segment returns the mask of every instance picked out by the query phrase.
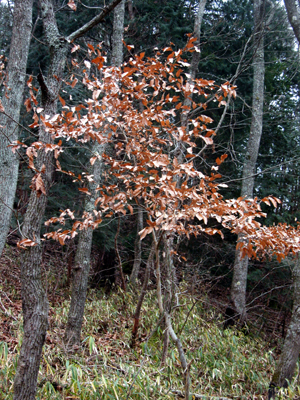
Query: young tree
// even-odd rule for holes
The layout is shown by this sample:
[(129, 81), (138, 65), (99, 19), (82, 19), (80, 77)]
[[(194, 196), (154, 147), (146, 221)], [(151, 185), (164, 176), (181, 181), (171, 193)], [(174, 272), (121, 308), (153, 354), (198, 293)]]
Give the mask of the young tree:
[[(101, 80), (87, 73), (84, 78), (84, 83), (91, 92), (91, 98), (84, 103), (65, 111), (46, 122), (47, 131), (58, 139), (64, 138), (85, 143), (91, 140), (104, 144), (110, 142), (115, 150), (101, 156), (109, 169), (109, 174), (104, 174), (103, 179), (97, 190), (98, 196), (92, 209), (74, 222), (72, 229), (47, 233), (45, 237), (57, 239), (62, 243), (68, 238), (75, 235), (78, 229), (96, 228), (104, 219), (132, 213), (136, 205), (142, 206), (147, 219), (147, 226), (139, 233), (142, 241), (149, 233), (153, 237), (157, 284), (157, 297), (161, 315), (171, 336), (177, 345), (187, 386), (186, 395), (187, 399), (189, 377), (185, 355), (180, 341), (173, 329), (168, 300), (163, 302), (161, 274), (162, 245), (173, 235), (222, 234), (221, 227), (243, 234), (244, 241), (237, 244), (243, 256), (251, 257), (271, 251), (281, 259), (290, 252), (299, 252), (299, 229), (283, 226), (263, 227), (256, 219), (263, 216), (258, 199), (243, 198), (226, 200), (220, 194), (217, 180), (221, 177), (217, 170), (227, 156), (218, 157), (209, 175), (205, 175), (196, 169), (194, 163), (200, 155), (195, 150), (197, 141), (202, 141), (204, 145), (212, 145), (214, 132), (207, 127), (212, 120), (201, 112), (213, 98), (222, 106), (225, 97), (236, 95), (234, 90), (227, 82), (217, 89), (211, 81), (200, 79), (192, 80), (187, 72), (189, 66), (181, 50), (175, 51), (170, 47), (153, 57), (145, 60), (145, 54), (133, 56), (121, 68), (103, 67), (104, 59), (99, 48), (90, 47), (91, 53), (96, 55), (92, 61), (101, 71)], [(66, 210), (58, 217), (53, 217), (48, 221), (64, 224), (69, 217), (74, 218), (74, 212)], [(181, 124), (182, 107), (186, 97), (192, 100), (187, 109), (186, 127)], [(176, 152), (179, 143), (186, 151), (186, 160), (180, 164)], [(184, 51), (194, 51), (194, 39), (190, 39)], [(276, 206), (277, 200), (270, 196), (262, 201)], [(62, 171), (81, 181), (83, 176), (66, 171)], [(54, 145), (57, 157), (62, 150), (59, 142)], [(25, 238), (20, 245), (32, 245)], [(92, 165), (99, 157), (97, 153), (91, 160)], [(169, 251), (164, 257), (167, 263), (170, 255)], [(80, 189), (88, 194), (88, 187)], [(138, 106), (140, 101), (144, 104), (142, 109)], [(57, 168), (62, 169), (57, 158)]]
[[(106, 218), (132, 212), (136, 204), (142, 207), (147, 218), (147, 225), (140, 233), (141, 241), (148, 233), (153, 236), (157, 283), (157, 296), (160, 311), (170, 335), (175, 341), (179, 351), (188, 391), (188, 379), (187, 363), (180, 340), (173, 329), (168, 302), (163, 302), (160, 265), (161, 259), (161, 245), (172, 235), (223, 234), (219, 228), (209, 226), (208, 221), (212, 220), (236, 233), (243, 232), (246, 243), (239, 242), (239, 246), (243, 256), (252, 257), (257, 251), (264, 252), (268, 248), (274, 248), (275, 231), (266, 239), (268, 231), (260, 233), (261, 224), (255, 218), (263, 216), (257, 199), (224, 200), (218, 190), (218, 167), (226, 157), (218, 158), (210, 176), (206, 176), (194, 168), (194, 161), (199, 154), (194, 154), (195, 140), (202, 140), (205, 145), (212, 144), (212, 136), (214, 132), (206, 126), (212, 120), (199, 111), (206, 107), (205, 101), (213, 96), (221, 104), (230, 93), (234, 95), (234, 90), (226, 83), (213, 95), (213, 82), (199, 79), (191, 80), (185, 69), (188, 65), (180, 50), (176, 52), (169, 48), (162, 55), (143, 61), (144, 54), (133, 57), (119, 69), (111, 67), (103, 68), (103, 58), (99, 49), (92, 49), (96, 55), (92, 62), (100, 66), (102, 73), (102, 79), (92, 78), (87, 74), (84, 81), (93, 94), (88, 101), (71, 111), (64, 112), (48, 125), (49, 131), (55, 133), (57, 138), (74, 138), (78, 141), (96, 140), (102, 144), (109, 140), (115, 148), (114, 154), (103, 154), (102, 158), (108, 166), (110, 173), (103, 176), (103, 180), (97, 189), (98, 193), (94, 209), (83, 214), (81, 220), (74, 221), (73, 229), (48, 233), (45, 237), (57, 239), (62, 243), (69, 237), (75, 235), (78, 228), (84, 229), (95, 228)], [(191, 100), (186, 122), (188, 129), (181, 125), (181, 114), (184, 101), (188, 96)], [(174, 152), (179, 142), (187, 153), (186, 160), (180, 164)], [(53, 217), (49, 222), (59, 222), (63, 224), (67, 218), (75, 216), (67, 209), (58, 217)], [(194, 39), (191, 38), (185, 50), (192, 48)], [(276, 205), (276, 200), (272, 198), (263, 200)], [(288, 242), (286, 249), (280, 249), (283, 255), (291, 247)], [(83, 117), (79, 111), (83, 106), (87, 110)], [(115, 137), (114, 132), (122, 131), (122, 137)], [(100, 156), (95, 154), (90, 161), (95, 162)], [(143, 105), (142, 111), (138, 106), (140, 100)], [(169, 258), (172, 248), (165, 256)], [(80, 190), (88, 192), (88, 187)], [(197, 110), (197, 114), (189, 111)]]
[[(254, 44), (255, 42), (253, 61), (253, 88), (252, 117), (250, 135), (248, 140), (247, 149), (243, 166), (243, 176), (241, 192), (241, 196), (247, 198), (253, 198), (254, 177), (260, 142), (262, 132), (263, 114), (264, 90), (264, 29), (265, 13), (263, 0), (254, 0)], [(248, 257), (242, 257), (239, 249), (236, 250), (231, 291), (231, 297), (235, 311), (240, 317), (242, 321), (246, 318), (246, 290), (248, 270)], [(238, 234), (238, 241), (243, 240), (242, 234)]]
[[(36, 167), (30, 164), (36, 173), (32, 183), (32, 190), (24, 221), (22, 232), (25, 242), (32, 245), (22, 252), (21, 269), (21, 289), (24, 324), (24, 335), (14, 383), (14, 400), (31, 400), (35, 397), (40, 359), (48, 325), (48, 306), (47, 297), (43, 285), (41, 273), (41, 262), (42, 248), (40, 236), (40, 229), (46, 206), (50, 187), (52, 181), (53, 161), (53, 152), (45, 152), (44, 147), (48, 144), (51, 148), (54, 138), (46, 128), (47, 124), (46, 117), (50, 118), (55, 115), (60, 86), (62, 80), (66, 58), (70, 43), (83, 35), (93, 27), (102, 21), (105, 17), (121, 0), (113, 0), (101, 13), (88, 23), (67, 37), (62, 37), (58, 29), (51, 0), (40, 0), (40, 6), (46, 40), (51, 56), (46, 80), (41, 73), (38, 77), (42, 95), (42, 105), (41, 122), (39, 126), (39, 141), (35, 151), (39, 150)], [(32, 161), (34, 153), (27, 153)], [(35, 126), (39, 125), (36, 120)]]
[(2, 98), (2, 107), (0, 107), (0, 167), (1, 171), (0, 188), (0, 256), (4, 247), (10, 224), (16, 190), (18, 175), (19, 160), (17, 154), (12, 152), (9, 146), (18, 139), (20, 111), (23, 101), (23, 93), (26, 74), (26, 68), (31, 36), (32, 20), (32, 12), (33, 0), (16, 0), (14, 3), (13, 26), (10, 48), (9, 59), (6, 71), (6, 77), (4, 94)]

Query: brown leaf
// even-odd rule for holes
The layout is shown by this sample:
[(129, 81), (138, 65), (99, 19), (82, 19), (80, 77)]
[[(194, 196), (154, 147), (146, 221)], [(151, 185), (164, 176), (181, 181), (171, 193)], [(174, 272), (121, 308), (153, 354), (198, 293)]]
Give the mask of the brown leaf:
[(90, 160), (90, 164), (93, 165), (97, 159), (97, 156), (93, 156)]
[(5, 110), (2, 104), (1, 99), (0, 101), (0, 112), (5, 112)]
[(22, 249), (26, 249), (26, 247), (30, 247), (38, 245), (37, 244), (37, 243), (29, 239), (23, 239), (17, 243), (17, 247), (18, 247)]
[(73, 11), (76, 11), (77, 7), (74, 1), (75, 0), (69, 0), (68, 5)]
[(35, 190), (44, 194), (45, 195), (46, 195), (46, 191), (43, 180), (41, 174), (42, 173), (38, 173), (36, 177), (35, 184)]
[(60, 101), (63, 107), (64, 107), (66, 103), (64, 99), (60, 96), (58, 95)]
[(85, 193), (89, 195), (91, 195), (91, 194), (87, 188), (79, 188), (78, 190)]

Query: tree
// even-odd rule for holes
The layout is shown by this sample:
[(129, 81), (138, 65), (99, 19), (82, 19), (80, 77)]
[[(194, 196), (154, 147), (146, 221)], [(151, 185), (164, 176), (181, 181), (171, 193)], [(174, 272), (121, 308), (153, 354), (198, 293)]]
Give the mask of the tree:
[[(255, 170), (259, 149), (260, 141), (262, 132), (263, 114), (264, 88), (264, 22), (265, 17), (264, 4), (264, 0), (254, 0), (254, 16), (255, 26), (254, 30), (255, 52), (253, 59), (253, 90), (252, 113), (252, 117), (250, 134), (247, 146), (247, 150), (243, 166), (243, 178), (242, 183), (241, 196), (247, 198), (252, 198), (253, 194)], [(235, 310), (243, 321), (246, 316), (246, 289), (248, 269), (248, 257), (242, 258), (241, 253), (238, 248), (236, 252), (231, 290), (231, 297), (233, 304)], [(239, 234), (238, 241), (242, 240), (242, 234)]]
[[(42, 95), (42, 105), (43, 111), (40, 124), (35, 121), (34, 126), (39, 126), (39, 144), (35, 150), (39, 150), (36, 167), (30, 164), (36, 173), (32, 183), (32, 190), (24, 221), (22, 232), (25, 242), (32, 244), (22, 253), (21, 270), (21, 289), (24, 323), (24, 336), (20, 353), (14, 384), (14, 400), (32, 400), (35, 396), (40, 359), (48, 325), (48, 306), (47, 297), (43, 285), (41, 273), (41, 264), (42, 244), (40, 238), (41, 223), (44, 215), (49, 191), (52, 180), (53, 162), (53, 152), (45, 152), (43, 148), (46, 144), (53, 145), (53, 137), (46, 128), (47, 122), (44, 115), (52, 117), (55, 115), (58, 96), (63, 75), (66, 58), (70, 42), (85, 34), (91, 28), (102, 21), (105, 17), (121, 0), (114, 0), (111, 4), (104, 8), (102, 12), (92, 20), (64, 39), (58, 30), (51, 0), (41, 0), (40, 5), (46, 41), (51, 55), (46, 80), (41, 73), (38, 77)], [(31, 162), (33, 159), (33, 153), (28, 153)]]
[[(46, 234), (46, 238), (53, 238), (62, 242), (75, 235), (78, 229), (96, 228), (105, 219), (133, 212), (137, 205), (142, 206), (147, 219), (147, 225), (140, 233), (141, 241), (148, 235), (152, 235), (157, 279), (157, 295), (160, 313), (178, 349), (188, 389), (188, 378), (187, 363), (181, 343), (173, 329), (168, 302), (164, 303), (162, 293), (161, 271), (162, 243), (172, 235), (222, 234), (221, 226), (237, 233), (243, 232), (245, 241), (238, 244), (243, 256), (250, 257), (265, 253), (271, 249), (281, 258), (291, 251), (297, 252), (300, 247), (292, 243), (299, 232), (282, 226), (269, 228), (263, 226), (255, 219), (263, 216), (258, 199), (225, 200), (219, 193), (218, 167), (226, 157), (218, 158), (209, 177), (196, 170), (193, 162), (199, 154), (194, 154), (195, 140), (202, 140), (205, 145), (212, 144), (213, 131), (206, 126), (212, 120), (199, 111), (205, 107), (204, 101), (212, 96), (221, 104), (230, 93), (234, 95), (234, 90), (226, 83), (213, 94), (213, 82), (199, 79), (191, 80), (184, 70), (188, 65), (181, 50), (175, 52), (170, 46), (160, 55), (144, 60), (144, 54), (134, 56), (119, 69), (103, 66), (103, 57), (99, 49), (91, 48), (96, 57), (91, 61), (100, 67), (102, 72), (101, 80), (86, 74), (84, 81), (92, 92), (91, 98), (71, 111), (64, 111), (48, 124), (49, 132), (55, 132), (58, 138), (76, 138), (77, 142), (93, 140), (102, 143), (110, 142), (116, 151), (102, 156), (111, 173), (105, 175), (97, 190), (99, 194), (93, 210), (86, 212), (74, 222), (72, 229), (58, 230)], [(187, 110), (189, 131), (180, 124), (182, 104), (188, 96), (192, 102)], [(66, 210), (58, 217), (53, 217), (48, 221), (65, 224), (68, 218), (74, 218), (72, 211)], [(187, 159), (181, 164), (174, 152), (179, 143), (186, 149)], [(262, 201), (276, 205), (276, 199), (270, 197)], [(190, 39), (185, 51), (193, 48), (194, 39)], [(115, 137), (113, 133), (121, 130), (123, 136)], [(91, 158), (92, 164), (99, 158), (99, 154)], [(142, 111), (138, 106), (139, 100), (144, 105)], [(88, 187), (80, 189), (88, 194)], [(190, 110), (197, 110), (197, 115), (193, 114)], [(220, 228), (209, 225), (219, 224)]]
[[(281, 354), (270, 384), (268, 396), (269, 399), (275, 398), (275, 389), (282, 387), (286, 388), (293, 377), (300, 350), (300, 317), (299, 313), (300, 309), (300, 258), (299, 255), (295, 263), (293, 271), (293, 286), (294, 290), (293, 297), (293, 306), (291, 319), (287, 334), (285, 338)], [(295, 35), (300, 44), (300, 16), (298, 4), (293, 0), (285, 0), (285, 4), (289, 20)]]
[[(84, 313), (84, 309), (88, 284), (88, 278), (90, 267), (90, 259), (93, 235), (93, 231), (92, 227), (88, 227), (80, 232), (73, 269), (71, 301), (65, 335), (65, 341), (69, 349), (79, 345), (80, 341), (80, 336)], [(93, 181), (89, 183), (89, 189), (90, 195), (85, 200), (85, 212), (88, 213), (93, 210), (95, 201), (97, 197), (96, 190), (100, 185), (104, 171), (103, 155), (106, 145), (94, 140), (91, 151), (96, 158), (92, 164), (88, 169), (91, 176), (93, 176)], [(123, 45), (122, 41), (124, 28), (124, 19), (125, 1), (123, 0), (114, 8), (114, 22), (112, 52), (112, 66), (120, 66), (123, 58)]]
[(6, 73), (5, 92), (2, 98), (2, 104), (0, 118), (0, 166), (1, 170), (0, 191), (0, 254), (2, 254), (6, 239), (9, 230), (17, 184), (19, 162), (18, 155), (12, 152), (9, 146), (18, 139), (20, 113), (23, 97), (23, 92), (26, 74), (26, 68), (31, 36), (32, 20), (32, 10), (33, 0), (16, 0), (14, 4), (13, 29), (11, 40), (9, 58)]
[[(160, 312), (178, 348), (185, 376), (188, 383), (187, 364), (180, 340), (174, 332), (168, 302), (163, 303), (160, 267), (163, 258), (162, 245), (171, 235), (186, 236), (203, 234), (223, 236), (222, 228), (243, 234), (244, 241), (237, 244), (243, 256), (251, 257), (271, 251), (281, 259), (290, 252), (299, 252), (299, 229), (282, 225), (266, 228), (256, 219), (266, 215), (261, 211), (259, 199), (224, 199), (219, 190), (222, 185), (218, 183), (220, 176), (218, 169), (227, 156), (218, 157), (209, 174), (205, 175), (195, 168), (197, 158), (202, 154), (196, 151), (196, 140), (206, 146), (213, 144), (214, 131), (207, 126), (213, 121), (202, 112), (212, 99), (222, 106), (229, 95), (235, 96), (235, 90), (226, 82), (217, 88), (212, 81), (197, 79), (192, 80), (187, 70), (189, 66), (182, 50), (174, 50), (170, 46), (154, 57), (145, 59), (145, 54), (133, 56), (120, 68), (104, 67), (104, 58), (100, 48), (89, 47), (93, 59), (86, 63), (88, 70), (91, 63), (102, 71), (101, 80), (87, 72), (84, 77), (84, 83), (91, 92), (91, 97), (84, 103), (66, 110), (50, 119), (43, 117), (48, 135), (56, 135), (57, 143), (47, 147), (55, 151), (57, 169), (84, 183), (83, 175), (76, 175), (70, 171), (63, 171), (57, 158), (62, 151), (60, 139), (74, 140), (78, 143), (86, 143), (92, 140), (103, 144), (110, 143), (115, 151), (92, 155), (91, 164), (102, 158), (109, 169), (110, 174), (104, 174), (103, 180), (97, 189), (98, 195), (93, 209), (74, 220), (72, 228), (47, 233), (46, 237), (57, 239), (63, 244), (65, 240), (76, 235), (78, 229), (96, 228), (103, 220), (133, 212), (137, 206), (142, 206), (148, 223), (140, 233), (141, 241), (148, 235), (153, 236), (157, 282), (157, 294)], [(75, 217), (69, 208), (49, 221), (64, 224)], [(185, 127), (181, 123), (183, 103), (188, 98), (192, 101), (186, 107), (187, 117)], [(186, 152), (186, 159), (181, 163), (176, 151), (179, 144)], [(39, 141), (26, 150), (33, 166), (33, 149), (41, 146)], [(193, 52), (195, 39), (191, 38), (184, 50), (188, 53)], [(35, 244), (34, 240), (24, 239), (19, 245), (30, 247)], [(270, 197), (262, 201), (277, 206), (277, 199)], [(80, 190), (89, 194), (87, 185)], [(34, 189), (42, 192), (40, 183)], [(138, 107), (141, 101), (144, 108)], [(166, 259), (172, 254), (166, 254)]]

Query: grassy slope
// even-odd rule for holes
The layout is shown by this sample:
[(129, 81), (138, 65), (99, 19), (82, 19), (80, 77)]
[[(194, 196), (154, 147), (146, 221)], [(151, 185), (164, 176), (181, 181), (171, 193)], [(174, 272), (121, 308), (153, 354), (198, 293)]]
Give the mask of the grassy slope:
[[(89, 291), (82, 337), (84, 342), (75, 355), (66, 354), (62, 339), (69, 305), (67, 292), (60, 291), (52, 300), (50, 311), (50, 327), (45, 346), (40, 373), (37, 399), (104, 399), (180, 399), (179, 392), (183, 392), (183, 380), (177, 351), (173, 343), (170, 344), (167, 363), (163, 368), (160, 364), (162, 345), (162, 333), (160, 328), (156, 329), (159, 318), (154, 291), (149, 292), (143, 305), (140, 335), (140, 339), (135, 349), (130, 349), (129, 344), (132, 326), (132, 316), (136, 302), (136, 295), (129, 291), (128, 293), (114, 292), (108, 296), (101, 292)], [(179, 300), (180, 306), (173, 310), (173, 319), (175, 331), (180, 334), (190, 367), (193, 394), (240, 399), (264, 399), (274, 366), (274, 353), (265, 342), (250, 335), (246, 336), (233, 330), (222, 331), (222, 317), (204, 296), (192, 297), (186, 287), (182, 285)], [(5, 257), (1, 259), (0, 273), (0, 321), (1, 325), (0, 344), (0, 399), (12, 399), (12, 387), (17, 357), (21, 342), (21, 305), (17, 279), (12, 286), (13, 280), (17, 273), (17, 266), (8, 271), (6, 267), (13, 258), (14, 254), (6, 252)], [(285, 398), (295, 399), (300, 392), (296, 379), (292, 384)]]

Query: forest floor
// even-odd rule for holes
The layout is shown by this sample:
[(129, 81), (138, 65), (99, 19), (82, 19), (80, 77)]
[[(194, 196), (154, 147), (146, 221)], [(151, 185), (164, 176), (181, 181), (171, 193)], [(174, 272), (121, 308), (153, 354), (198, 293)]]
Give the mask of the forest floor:
[[(107, 294), (105, 290), (89, 289), (82, 333), (82, 343), (75, 353), (69, 354), (63, 343), (63, 337), (69, 305), (70, 295), (67, 279), (68, 257), (62, 254), (60, 248), (54, 245), (45, 252), (43, 264), (45, 281), (48, 286), (50, 308), (49, 319), (49, 330), (46, 338), (39, 377), (37, 399), (43, 400), (80, 399), (84, 400), (97, 399), (152, 399), (183, 399), (184, 387), (182, 370), (175, 345), (170, 342), (166, 364), (161, 366), (163, 332), (159, 325), (159, 316), (155, 290), (149, 290), (143, 304), (138, 339), (134, 348), (129, 346), (138, 294), (129, 288), (125, 293), (116, 287)], [(227, 296), (222, 287), (200, 282), (193, 286), (190, 281), (179, 284), (178, 306), (173, 309), (172, 316), (174, 329), (181, 339), (189, 365), (192, 399), (266, 399), (268, 387), (282, 342), (280, 326), (273, 322), (281, 318), (271, 309), (264, 309), (265, 315), (269, 315), (269, 324), (256, 323), (258, 319), (255, 313), (249, 315), (249, 334), (232, 329), (223, 330), (225, 308)], [(12, 246), (6, 246), (0, 262), (0, 400), (12, 399), (12, 387), (22, 335), (22, 322), (19, 271), (19, 249)], [(286, 393), (279, 394), (279, 398), (300, 399), (299, 372)]]

